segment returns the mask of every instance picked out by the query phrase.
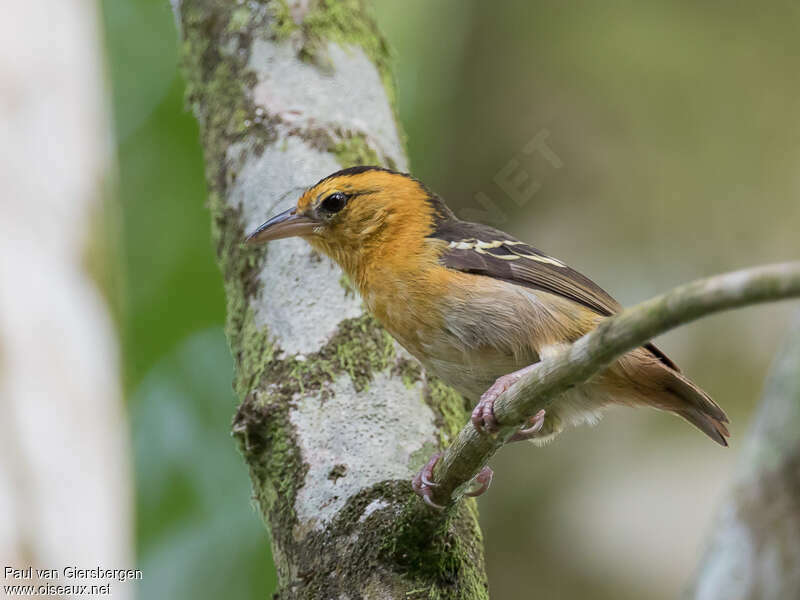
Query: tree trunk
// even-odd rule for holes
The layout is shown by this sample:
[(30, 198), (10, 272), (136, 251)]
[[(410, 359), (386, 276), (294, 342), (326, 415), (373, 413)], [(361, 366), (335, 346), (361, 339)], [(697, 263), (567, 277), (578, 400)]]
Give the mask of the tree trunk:
[(732, 490), (719, 512), (708, 549), (700, 568), (694, 590), (695, 600), (780, 600), (800, 597), (800, 313), (798, 313), (784, 346), (777, 356), (764, 390), (763, 399), (739, 460)]
[(392, 106), (394, 95), (386, 45), (360, 1), (247, 1), (182, 0), (172, 2), (183, 38), (188, 101), (201, 124), (214, 240), (226, 287), (228, 307), (227, 334), (236, 364), (235, 388), (241, 400), (233, 427), (249, 469), (260, 510), (268, 524), (279, 575), (279, 598), (486, 598), (487, 588), (475, 502), (469, 499), (443, 515), (430, 510), (412, 493), (409, 481), (433, 451), (448, 443), (468, 417), (462, 399), (438, 382), (426, 379), (417, 365), (369, 318), (337, 268), (300, 240), (280, 240), (266, 250), (245, 248), (241, 243), (246, 232), (295, 201), (303, 187), (340, 168), (356, 164), (379, 164), (403, 170), (406, 161)]
[[(110, 594), (123, 600), (132, 597), (132, 584), (106, 580), (73, 578), (63, 572), (64, 566), (124, 568), (133, 567), (131, 480), (128, 435), (122, 400), (117, 339), (109, 308), (101, 293), (110, 291), (109, 238), (114, 239), (113, 222), (104, 211), (112, 157), (110, 120), (106, 104), (97, 5), (80, 0), (32, 1), (6, 4), (0, 26), (0, 122), (4, 123), (0, 144), (0, 378), (0, 551), (5, 567), (34, 568), (31, 579), (3, 572), (3, 585), (32, 585), (41, 595), (38, 585), (110, 584)], [(58, 570), (59, 580), (36, 580), (35, 568)]]

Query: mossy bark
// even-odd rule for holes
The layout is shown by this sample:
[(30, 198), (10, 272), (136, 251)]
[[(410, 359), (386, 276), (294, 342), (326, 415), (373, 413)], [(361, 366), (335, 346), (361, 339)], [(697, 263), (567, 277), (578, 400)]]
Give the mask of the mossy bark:
[(310, 184), (337, 168), (367, 162), (404, 169), (406, 161), (394, 116), (393, 91), (387, 47), (360, 0), (303, 2), (172, 0), (182, 37), (188, 102), (199, 120), (205, 154), (213, 237), (228, 297), (227, 335), (236, 364), (235, 389), (242, 400), (232, 425), (252, 477), (255, 496), (269, 529), (279, 574), (278, 598), (484, 598), (488, 595), (475, 502), (464, 502), (442, 514), (431, 511), (412, 493), (409, 479), (434, 450), (450, 441), (467, 417), (463, 401), (440, 383), (428, 380), (419, 368), (364, 311), (336, 268), (298, 240), (281, 240), (266, 250), (242, 246), (244, 233), (297, 197), (297, 187)]

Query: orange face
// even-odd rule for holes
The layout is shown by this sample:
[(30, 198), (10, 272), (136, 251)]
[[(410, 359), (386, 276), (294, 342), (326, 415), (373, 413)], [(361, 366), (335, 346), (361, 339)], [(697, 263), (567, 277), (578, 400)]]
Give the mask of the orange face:
[(407, 175), (373, 167), (353, 167), (328, 176), (302, 194), (295, 207), (270, 219), (248, 237), (248, 243), (262, 243), (286, 237), (300, 236), (344, 266), (353, 260), (353, 256), (372, 246), (392, 246), (404, 242), (418, 241), (431, 231), (433, 208), (428, 201), (431, 194), (421, 183)]

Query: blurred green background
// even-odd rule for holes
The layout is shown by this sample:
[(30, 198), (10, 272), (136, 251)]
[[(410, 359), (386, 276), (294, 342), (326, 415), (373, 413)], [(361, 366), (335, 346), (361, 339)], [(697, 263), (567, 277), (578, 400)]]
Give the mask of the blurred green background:
[[(475, 194), (490, 198), (496, 207), (484, 217), (588, 274), (628, 305), (687, 280), (743, 266), (798, 257), (800, 124), (795, 111), (800, 95), (798, 9), (793, 3), (595, 2), (438, 0), (375, 1), (379, 23), (395, 49), (400, 111), (413, 171), (464, 216), (485, 210)], [(115, 121), (126, 277), (123, 326), (125, 368), (136, 458), (138, 566), (147, 574), (139, 589), (140, 598), (266, 598), (275, 587), (265, 530), (251, 505), (249, 481), (228, 432), (235, 403), (231, 388), (232, 365), (222, 331), (224, 299), (210, 241), (202, 159), (196, 123), (184, 109), (176, 33), (167, 0), (106, 0), (102, 3)], [(708, 319), (665, 336), (660, 345), (728, 411), (733, 421), (733, 448), (721, 450), (685, 424), (653, 411), (612, 411), (598, 427), (569, 431), (547, 448), (511, 447), (495, 458), (496, 483), (480, 504), (493, 597), (611, 598), (675, 598), (689, 580), (782, 331), (794, 303), (750, 309)], [(511, 161), (540, 186), (521, 206), (494, 181)], [(521, 149), (539, 133), (561, 164)]]

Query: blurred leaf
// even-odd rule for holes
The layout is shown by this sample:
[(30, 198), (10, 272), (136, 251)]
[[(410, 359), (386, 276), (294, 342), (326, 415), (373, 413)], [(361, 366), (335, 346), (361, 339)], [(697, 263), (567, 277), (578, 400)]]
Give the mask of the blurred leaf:
[(176, 79), (165, 97), (140, 128), (119, 147), (120, 187), (128, 281), (127, 316), (124, 335), (127, 382), (133, 386), (158, 358), (193, 331), (222, 323), (224, 319), (224, 294), (220, 275), (215, 263), (210, 235), (209, 214), (205, 207), (205, 188), (202, 157), (195, 118), (183, 111), (183, 87), (181, 79)]
[(250, 486), (244, 466), (228, 433), (235, 404), (231, 388), (232, 362), (220, 326), (224, 318), (224, 294), (211, 243), (202, 158), (196, 120), (183, 109), (183, 81), (176, 75), (177, 43), (170, 6), (166, 0), (106, 0), (102, 3), (112, 87), (119, 165), (119, 201), (122, 208), (122, 241), (126, 275), (123, 338), (127, 388), (133, 389), (130, 399), (136, 466), (138, 564), (146, 575), (138, 589), (141, 598), (264, 598), (275, 588), (275, 576), (265, 530), (255, 510), (250, 507)]
[(178, 61), (178, 49), (177, 36), (169, 2), (165, 0), (103, 0), (102, 4), (107, 53), (110, 67), (116, 135), (120, 142), (141, 125), (166, 92), (176, 73)]
[(132, 397), (132, 419), (137, 481), (139, 563), (145, 575), (139, 588), (141, 598), (190, 598), (194, 600), (224, 596), (239, 598), (262, 598), (275, 587), (275, 576), (265, 530), (256, 511), (250, 504), (251, 489), (245, 467), (229, 434), (229, 426), (235, 405), (231, 388), (232, 362), (222, 330), (215, 328), (191, 335), (148, 373)]

